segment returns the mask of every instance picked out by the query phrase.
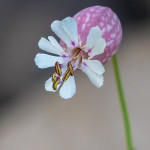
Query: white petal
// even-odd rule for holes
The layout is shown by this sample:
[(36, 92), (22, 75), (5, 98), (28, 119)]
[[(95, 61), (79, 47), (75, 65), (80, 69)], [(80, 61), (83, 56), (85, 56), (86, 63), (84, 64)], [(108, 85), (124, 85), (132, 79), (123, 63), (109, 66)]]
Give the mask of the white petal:
[(98, 55), (104, 53), (104, 50), (106, 46), (106, 43), (104, 39), (102, 38), (100, 38), (97, 42), (94, 47), (89, 54), (91, 59), (93, 57), (96, 55)]
[(62, 25), (65, 31), (72, 41), (73, 42), (77, 45), (78, 43), (78, 35), (77, 28), (77, 24), (75, 19), (70, 17), (68, 17), (62, 20)]
[(47, 55), (47, 54), (38, 53), (35, 58), (34, 60), (36, 65), (39, 66), (37, 67), (42, 69), (55, 66), (55, 64), (58, 60), (59, 64), (62, 64), (64, 60), (63, 59), (62, 57), (56, 56)]
[(86, 49), (87, 51), (93, 48), (94, 46), (97, 42), (102, 36), (102, 34), (100, 29), (97, 25), (96, 27), (93, 27), (91, 28), (87, 38), (86, 45)]
[(55, 90), (54, 91), (53, 86), (52, 77), (48, 79), (45, 83), (45, 90), (51, 92), (56, 92), (59, 88), (61, 84), (59, 84), (57, 85), (57, 89)]
[(66, 53), (57, 41), (53, 36), (48, 36), (48, 38), (52, 45), (57, 48), (57, 50), (61, 51), (60, 52), (60, 53), (65, 54)]
[(85, 63), (86, 63), (87, 67), (88, 67), (92, 70), (99, 75), (102, 75), (105, 71), (105, 70), (101, 62), (97, 60), (92, 60), (82, 59), (82, 62)]
[(51, 24), (51, 28), (54, 33), (61, 39), (65, 42), (68, 47), (70, 47), (71, 43), (71, 39), (69, 38), (67, 34), (64, 30), (62, 26), (62, 25), (61, 21), (55, 20), (57, 21), (55, 21)]
[(98, 88), (100, 88), (103, 84), (104, 80), (102, 75), (99, 75), (94, 72), (89, 68), (87, 66), (83, 66), (82, 64), (82, 70), (88, 77), (93, 84)]
[(58, 55), (63, 55), (65, 53), (64, 50), (61, 50), (54, 45), (56, 44), (53, 44), (49, 41), (46, 39), (42, 37), (39, 41), (38, 44), (39, 48), (47, 52), (48, 52)]
[(76, 88), (74, 76), (70, 76), (68, 79), (68, 80), (65, 81), (62, 86), (59, 92), (59, 93), (61, 97), (62, 98), (67, 99), (71, 98), (75, 95), (76, 91)]

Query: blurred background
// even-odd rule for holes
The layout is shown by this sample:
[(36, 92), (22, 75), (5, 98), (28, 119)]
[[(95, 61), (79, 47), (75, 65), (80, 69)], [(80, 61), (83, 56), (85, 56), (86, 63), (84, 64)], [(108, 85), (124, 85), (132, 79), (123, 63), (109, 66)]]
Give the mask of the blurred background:
[(135, 148), (135, 150), (146, 150), (150, 149), (150, 120), (149, 116), (150, 112), (149, 108), (150, 104), (150, 51), (150, 1), (148, 0), (97, 0), (15, 0), (0, 0), (0, 91), (0, 150), (85, 150), (111, 150), (126, 150), (124, 131), (121, 112), (117, 94), (112, 65), (111, 61), (105, 65), (106, 72), (104, 74), (105, 81), (103, 87), (99, 89), (95, 88), (86, 76), (81, 72), (76, 71), (77, 94), (70, 100), (64, 100), (59, 97), (59, 93), (50, 93), (45, 91), (44, 86), (45, 82), (52, 74), (55, 69), (49, 69), (41, 70), (36, 67), (34, 63), (34, 58), (37, 52), (41, 52), (37, 45), (41, 36), (46, 37), (51, 34), (56, 37), (49, 27), (53, 20), (60, 20), (68, 16), (72, 16), (80, 10), (90, 6), (99, 5), (111, 7), (117, 14), (121, 21), (123, 29), (123, 39), (117, 54), (118, 58), (121, 75), (130, 117)]

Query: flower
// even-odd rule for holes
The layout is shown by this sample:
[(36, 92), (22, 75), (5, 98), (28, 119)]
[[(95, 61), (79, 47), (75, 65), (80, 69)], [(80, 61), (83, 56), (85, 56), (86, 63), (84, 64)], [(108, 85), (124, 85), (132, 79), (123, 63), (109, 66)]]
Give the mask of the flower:
[(51, 24), (51, 28), (56, 35), (65, 43), (65, 47), (61, 47), (54, 37), (50, 36), (49, 35), (48, 40), (42, 37), (39, 42), (38, 44), (39, 48), (47, 52), (54, 54), (55, 55), (51, 55), (40, 53), (38, 53), (35, 58), (35, 62), (38, 67), (42, 69), (55, 66), (55, 71), (52, 77), (47, 80), (45, 84), (45, 87), (46, 91), (55, 92), (57, 91), (61, 84), (63, 84), (59, 92), (60, 96), (65, 99), (69, 99), (69, 98), (73, 97), (76, 92), (76, 88), (74, 75), (74, 71), (77, 69), (81, 69), (89, 78), (94, 85), (98, 88), (100, 88), (103, 84), (104, 79), (102, 74), (103, 74), (105, 70), (102, 64), (99, 60), (95, 60), (94, 57), (97, 55), (104, 53), (104, 51), (106, 44), (105, 40), (102, 37), (102, 33), (99, 27), (95, 26), (91, 28), (87, 37), (86, 43), (83, 46), (82, 42), (83, 43), (79, 36), (78, 37), (78, 32), (77, 23), (75, 19), (70, 17), (68, 17), (60, 21), (56, 20)]

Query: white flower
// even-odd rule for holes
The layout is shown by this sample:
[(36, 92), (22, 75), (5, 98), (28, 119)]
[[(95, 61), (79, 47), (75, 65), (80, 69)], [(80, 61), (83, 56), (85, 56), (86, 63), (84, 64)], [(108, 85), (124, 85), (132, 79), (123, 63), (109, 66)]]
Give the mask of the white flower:
[(39, 42), (38, 44), (39, 48), (47, 52), (57, 55), (57, 56), (48, 55), (46, 54), (38, 53), (35, 58), (35, 62), (38, 67), (42, 69), (55, 66), (55, 72), (52, 77), (47, 80), (45, 84), (45, 87), (46, 91), (55, 92), (57, 91), (61, 84), (62, 82), (63, 84), (59, 92), (60, 96), (65, 99), (69, 99), (69, 98), (73, 97), (76, 92), (76, 87), (75, 83), (74, 72), (77, 68), (82, 70), (89, 78), (94, 85), (98, 88), (100, 88), (103, 84), (103, 74), (105, 70), (101, 62), (97, 60), (93, 60), (92, 58), (96, 55), (102, 54), (106, 45), (106, 41), (102, 38), (102, 34), (100, 29), (98, 26), (94, 27), (92, 27), (87, 38), (86, 45), (82, 46), (81, 47), (81, 42), (78, 36), (77, 28), (77, 24), (75, 19), (70, 17), (68, 17), (60, 21), (56, 20), (51, 24), (51, 28), (56, 35), (62, 40), (65, 42), (67, 49), (63, 49), (54, 37), (50, 36), (49, 35), (48, 40), (42, 37)]

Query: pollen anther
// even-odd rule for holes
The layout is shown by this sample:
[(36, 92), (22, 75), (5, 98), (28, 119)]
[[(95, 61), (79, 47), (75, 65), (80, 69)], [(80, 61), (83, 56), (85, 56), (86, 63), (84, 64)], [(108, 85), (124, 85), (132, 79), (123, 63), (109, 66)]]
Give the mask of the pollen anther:
[(53, 89), (56, 90), (57, 88), (58, 83), (59, 85), (60, 80), (59, 76), (58, 78), (57, 76), (56, 81), (53, 82)]
[(56, 77), (56, 71), (52, 76), (52, 82), (55, 82), (56, 80), (55, 75)]
[(70, 71), (70, 75), (73, 76), (74, 75), (73, 68), (71, 64), (71, 62), (67, 62), (69, 63), (67, 65)]
[(75, 59), (77, 59), (79, 57), (80, 53), (80, 50), (74, 58)]
[(64, 83), (69, 77), (70, 75), (70, 69), (68, 68), (63, 76), (62, 80), (63, 80)]
[(60, 65), (58, 61), (55, 63), (55, 70), (58, 75), (61, 76), (62, 73)]

